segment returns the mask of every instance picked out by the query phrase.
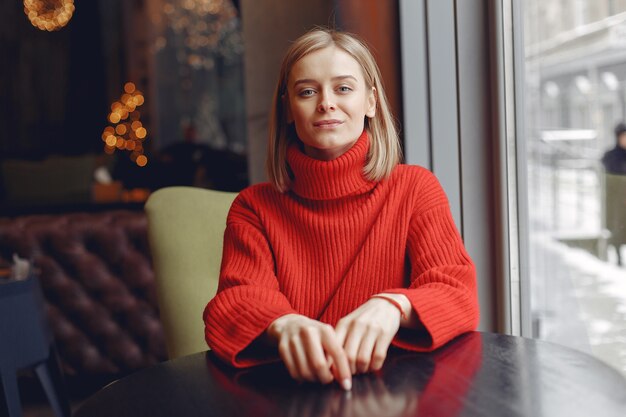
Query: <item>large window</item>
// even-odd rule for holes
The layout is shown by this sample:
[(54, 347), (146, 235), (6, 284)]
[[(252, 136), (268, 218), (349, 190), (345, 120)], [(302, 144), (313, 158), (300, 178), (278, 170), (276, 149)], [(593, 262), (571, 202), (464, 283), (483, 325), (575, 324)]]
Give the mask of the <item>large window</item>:
[(523, 68), (514, 68), (524, 73), (517, 81), (522, 84), (523, 106), (517, 112), (524, 152), (519, 154), (518, 163), (524, 165), (526, 187), (519, 199), (527, 215), (528, 228), (520, 232), (527, 244), (530, 313), (524, 318), (531, 322), (532, 336), (580, 349), (592, 354), (626, 374), (626, 124), (626, 81), (626, 0), (523, 0), (520, 12), (516, 34), (522, 37), (521, 48)]

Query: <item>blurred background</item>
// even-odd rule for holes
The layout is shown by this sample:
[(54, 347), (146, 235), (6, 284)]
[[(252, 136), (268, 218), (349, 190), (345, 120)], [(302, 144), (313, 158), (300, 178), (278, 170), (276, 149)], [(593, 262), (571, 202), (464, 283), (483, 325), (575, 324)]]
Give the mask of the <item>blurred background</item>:
[(316, 24), (359, 31), (373, 22), (379, 31), (362, 31), (373, 44), (385, 45), (381, 56), (395, 58), (382, 65), (397, 112), (401, 112), (398, 90), (398, 32), (384, 30), (397, 22), (397, 3), (387, 2), (361, 9), (356, 1), (341, 2), (316, 0), (311, 2), (207, 0), (101, 0), (75, 2), (68, 0), (4, 1), (0, 7), (0, 37), (3, 62), (0, 77), (0, 211), (8, 214), (73, 204), (89, 204), (143, 201), (152, 190), (171, 185), (189, 185), (236, 192), (252, 182), (262, 182), (267, 115), (280, 59), (289, 41)]
[(529, 277), (533, 336), (569, 346), (593, 354), (626, 374), (626, 200), (626, 45), (626, 0), (596, 1), (525, 0), (522, 7), (523, 37), (522, 83), (524, 105), (519, 119), (524, 133), (523, 150), (516, 156), (526, 172), (525, 210), (528, 215), (528, 230), (521, 232), (527, 236)]
[[(142, 1), (100, 0), (74, 3), (60, 1), (4, 2), (1, 7), (3, 65), (0, 74), (1, 90), (0, 145), (2, 184), (2, 206), (7, 209), (57, 204), (143, 201), (150, 191), (168, 185), (196, 185), (228, 190), (239, 190), (248, 183), (246, 153), (246, 119), (244, 87), (244, 51), (239, 3), (230, 1)], [(54, 14), (66, 10), (66, 14)]]

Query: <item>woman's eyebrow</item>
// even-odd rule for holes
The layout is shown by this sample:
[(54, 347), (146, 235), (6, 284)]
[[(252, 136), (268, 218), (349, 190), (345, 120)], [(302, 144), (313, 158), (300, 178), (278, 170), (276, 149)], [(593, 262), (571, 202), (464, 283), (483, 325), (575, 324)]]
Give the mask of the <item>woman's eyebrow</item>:
[(336, 76), (331, 79), (334, 81), (340, 80), (351, 79), (355, 81), (355, 82), (358, 81), (357, 78), (351, 75), (339, 75), (341, 76)]
[(300, 80), (296, 80), (293, 85), (294, 87), (300, 84), (304, 84), (317, 83), (317, 81), (313, 79), (298, 79)]
[[(330, 78), (332, 81), (336, 81), (340, 80), (351, 79), (355, 81), (355, 82), (359, 81), (354, 76), (350, 75), (341, 75)], [(300, 84), (315, 83), (319, 82), (313, 79), (300, 79), (295, 81), (293, 85), (294, 87)]]

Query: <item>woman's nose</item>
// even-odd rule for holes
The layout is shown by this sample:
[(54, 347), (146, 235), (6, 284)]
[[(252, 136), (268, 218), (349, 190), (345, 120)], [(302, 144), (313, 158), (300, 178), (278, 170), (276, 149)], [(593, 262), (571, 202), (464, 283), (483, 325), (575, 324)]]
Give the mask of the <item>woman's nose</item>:
[(335, 106), (336, 106), (333, 99), (332, 100), (332, 95), (325, 93), (327, 94), (321, 94), (320, 96), (320, 100), (318, 104), (318, 111), (322, 112), (326, 112), (331, 110), (335, 110)]

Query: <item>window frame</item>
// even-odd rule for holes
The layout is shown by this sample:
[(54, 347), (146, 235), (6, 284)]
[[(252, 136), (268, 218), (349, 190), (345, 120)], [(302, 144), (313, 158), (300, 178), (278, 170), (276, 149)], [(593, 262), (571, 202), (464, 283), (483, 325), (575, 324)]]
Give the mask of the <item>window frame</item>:
[(521, 41), (523, 37), (519, 2), (512, 0), (485, 0), (470, 2), (455, 0), (399, 0), (400, 12), (405, 149), (407, 163), (419, 164), (431, 169), (440, 180), (449, 198), (452, 212), (469, 253), (477, 267), (481, 320), (479, 329), (528, 336), (532, 334), (528, 274), (528, 237), (519, 231), (527, 230), (526, 166), (520, 162), (525, 156), (524, 142), (515, 140), (523, 137), (523, 110), (522, 95), (515, 93), (523, 88), (523, 71), (514, 71), (522, 64)]

